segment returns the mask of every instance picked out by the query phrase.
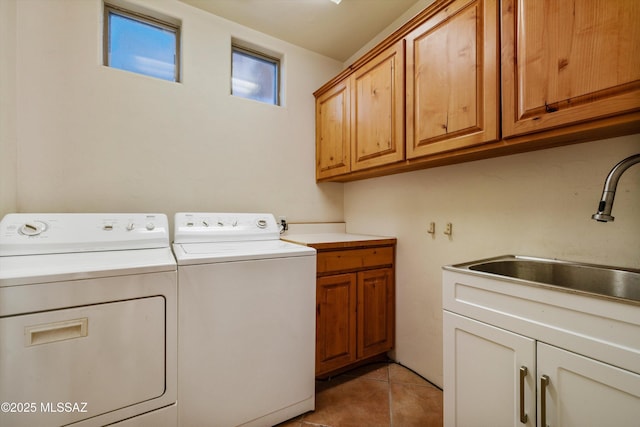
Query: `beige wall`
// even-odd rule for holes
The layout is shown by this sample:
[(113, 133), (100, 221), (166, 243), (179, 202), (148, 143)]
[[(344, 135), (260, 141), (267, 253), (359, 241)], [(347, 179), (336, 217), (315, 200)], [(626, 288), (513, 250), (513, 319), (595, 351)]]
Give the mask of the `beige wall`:
[[(622, 178), (614, 207), (615, 223), (599, 224), (589, 219), (597, 204), (605, 175), (618, 160), (640, 150), (638, 135), (343, 184), (314, 184), (314, 106), (312, 92), (338, 73), (343, 65), (172, 0), (136, 0), (183, 21), (183, 84), (174, 84), (101, 66), (101, 0), (0, 0), (0, 214), (16, 211), (160, 211), (171, 215), (181, 210), (264, 211), (287, 216), (290, 221), (348, 221), (348, 231), (398, 236), (397, 313), (397, 359), (437, 384), (442, 385), (441, 304), (441, 265), (501, 254), (514, 253), (640, 267), (640, 167), (634, 167)], [(229, 96), (229, 43), (233, 36), (284, 54), (285, 106), (278, 108)], [(434, 239), (425, 232), (429, 221), (437, 222), (437, 234)], [(453, 239), (442, 235), (444, 223), (453, 222)], [(403, 19), (416, 13), (432, 0), (421, 0)], [(364, 51), (385, 35), (381, 34)]]
[[(313, 91), (342, 69), (338, 62), (278, 40), (173, 0), (135, 0), (140, 4), (182, 20), (183, 83), (177, 84), (101, 66), (101, 0), (22, 0), (17, 3), (15, 34), (17, 38), (15, 119), (17, 158), (16, 206), (3, 196), (1, 211), (107, 211), (159, 211), (171, 216), (177, 211), (264, 211), (287, 216), (290, 221), (341, 221), (343, 213), (343, 189), (341, 184), (316, 185), (314, 177), (314, 104)], [(230, 96), (230, 43), (233, 36), (283, 54), (284, 107), (276, 107)], [(3, 167), (2, 178), (11, 191), (10, 172)], [(3, 130), (3, 164), (6, 136)]]
[(17, 160), (16, 147), (15, 111), (16, 95), (15, 85), (16, 71), (15, 63), (16, 47), (16, 24), (15, 20), (16, 12), (16, 0), (0, 0), (0, 218), (5, 214), (16, 210), (16, 164)]
[[(640, 134), (626, 137), (444, 167), (345, 184), (345, 218), (348, 232), (398, 236), (397, 271), (397, 338), (394, 358), (442, 387), (441, 265), (449, 264), (509, 253), (532, 255), (640, 268), (640, 165), (630, 169), (621, 181), (614, 208), (615, 223), (602, 224), (589, 219), (597, 206), (606, 174), (618, 161), (631, 154), (640, 152)], [(414, 6), (344, 63), (345, 68), (434, 1), (418, 0)], [(453, 238), (449, 239), (442, 233), (447, 222), (453, 222)], [(430, 221), (436, 222), (436, 238), (425, 232)]]
[[(345, 217), (348, 232), (389, 235), (398, 237), (397, 266), (397, 335), (395, 357), (436, 384), (442, 386), (441, 266), (505, 254), (518, 254), (640, 268), (640, 164), (630, 168), (620, 180), (613, 210), (615, 222), (599, 223), (590, 219), (597, 206), (606, 174), (619, 161), (629, 155), (640, 152), (640, 134), (630, 136), (401, 174), (345, 184)], [(442, 233), (447, 222), (453, 223), (453, 235), (450, 239)], [(436, 222), (436, 235), (433, 239), (426, 231), (430, 221)]]

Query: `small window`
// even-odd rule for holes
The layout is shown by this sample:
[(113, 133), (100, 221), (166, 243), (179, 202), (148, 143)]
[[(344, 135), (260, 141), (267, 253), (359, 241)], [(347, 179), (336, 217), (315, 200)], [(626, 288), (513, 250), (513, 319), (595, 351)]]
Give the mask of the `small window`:
[(280, 105), (279, 88), (280, 60), (276, 58), (262, 54), (253, 50), (234, 45), (232, 47), (232, 78), (231, 91), (232, 95), (246, 98), (275, 105)]
[(172, 23), (110, 5), (105, 4), (104, 47), (104, 65), (170, 81), (179, 81), (179, 48), (180, 26)]

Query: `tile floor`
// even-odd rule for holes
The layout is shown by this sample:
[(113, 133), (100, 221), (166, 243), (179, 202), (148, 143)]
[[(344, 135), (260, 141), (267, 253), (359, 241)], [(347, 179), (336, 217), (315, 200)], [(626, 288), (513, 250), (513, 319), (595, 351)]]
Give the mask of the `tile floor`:
[(316, 382), (316, 409), (279, 425), (276, 427), (439, 427), (443, 426), (442, 403), (442, 391), (418, 375), (396, 363), (377, 363), (350, 371), (329, 380)]

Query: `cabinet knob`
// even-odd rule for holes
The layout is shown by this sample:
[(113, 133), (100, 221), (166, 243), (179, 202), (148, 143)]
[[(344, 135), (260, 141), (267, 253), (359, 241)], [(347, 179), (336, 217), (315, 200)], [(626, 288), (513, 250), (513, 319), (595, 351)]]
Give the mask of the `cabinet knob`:
[(553, 107), (548, 104), (545, 101), (545, 111), (548, 113), (550, 113), (558, 111), (558, 109), (557, 107)]

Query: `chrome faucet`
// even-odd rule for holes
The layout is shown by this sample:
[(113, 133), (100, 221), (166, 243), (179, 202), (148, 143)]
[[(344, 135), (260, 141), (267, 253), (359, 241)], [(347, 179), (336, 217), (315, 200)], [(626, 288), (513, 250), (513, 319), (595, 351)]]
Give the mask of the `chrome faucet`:
[(614, 217), (611, 215), (617, 184), (622, 174), (631, 166), (637, 163), (640, 163), (640, 154), (635, 154), (624, 159), (614, 166), (607, 176), (605, 182), (602, 196), (596, 213), (592, 215), (592, 219), (602, 222), (614, 221)]

